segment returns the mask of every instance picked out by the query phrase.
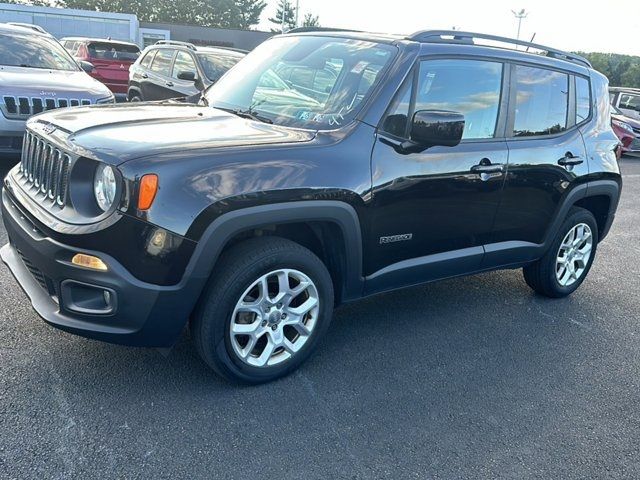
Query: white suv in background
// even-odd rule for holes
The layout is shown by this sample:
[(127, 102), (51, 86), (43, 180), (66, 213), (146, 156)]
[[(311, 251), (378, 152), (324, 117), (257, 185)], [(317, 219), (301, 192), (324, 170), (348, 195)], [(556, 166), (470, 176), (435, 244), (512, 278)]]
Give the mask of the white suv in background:
[(116, 100), (110, 90), (104, 85), (91, 77), (85, 72), (93, 67), (89, 64), (79, 65), (51, 35), (29, 27), (0, 23), (0, 156), (14, 156), (20, 153), (26, 120), (31, 116), (52, 109), (99, 103), (112, 103)]

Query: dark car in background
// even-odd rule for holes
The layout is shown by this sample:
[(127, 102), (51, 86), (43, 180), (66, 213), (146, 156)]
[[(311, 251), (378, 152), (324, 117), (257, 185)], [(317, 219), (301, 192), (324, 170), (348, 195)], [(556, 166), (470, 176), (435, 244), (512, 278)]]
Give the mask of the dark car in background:
[(627, 116), (620, 110), (614, 106), (611, 106), (612, 116), (612, 124), (614, 131), (621, 141), (623, 153), (640, 153), (640, 120), (635, 119)]
[(232, 67), (245, 56), (245, 53), (229, 49), (208, 47), (198, 47), (189, 43), (174, 41), (160, 41), (145, 50), (137, 62), (132, 65), (129, 75), (128, 100), (133, 102), (161, 100), (182, 97), (190, 97), (198, 94), (217, 81)]
[(68, 37), (61, 39), (61, 43), (76, 60), (88, 62), (95, 68), (88, 73), (93, 77), (105, 84), (116, 96), (120, 100), (126, 99), (129, 76), (129, 68), (136, 61), (140, 54), (140, 49), (136, 44), (108, 39), (97, 39), (77, 37)]
[(0, 24), (0, 156), (14, 156), (20, 153), (22, 146), (26, 120), (33, 115), (53, 109), (100, 103), (113, 103), (114, 97), (107, 87), (89, 76), (83, 69), (89, 70), (90, 66), (85, 63), (78, 64), (60, 44), (49, 34), (31, 25), (20, 25)]

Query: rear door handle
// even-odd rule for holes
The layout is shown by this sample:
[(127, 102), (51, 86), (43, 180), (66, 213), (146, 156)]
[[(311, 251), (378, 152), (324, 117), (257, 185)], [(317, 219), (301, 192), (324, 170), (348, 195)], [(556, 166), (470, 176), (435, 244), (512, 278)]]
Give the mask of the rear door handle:
[(574, 156), (571, 152), (567, 152), (563, 158), (559, 159), (557, 163), (561, 166), (571, 166), (578, 165), (584, 163), (584, 160), (579, 157), (581, 156)]
[(473, 173), (502, 173), (504, 170), (504, 164), (492, 164), (489, 159), (486, 158), (481, 160), (480, 164), (472, 166), (470, 170)]
[(141, 76), (143, 79), (147, 79), (149, 78), (147, 74), (146, 73), (142, 73)]
[(165, 85), (169, 87), (173, 87), (174, 85), (174, 83), (170, 81), (168, 83), (167, 81)]

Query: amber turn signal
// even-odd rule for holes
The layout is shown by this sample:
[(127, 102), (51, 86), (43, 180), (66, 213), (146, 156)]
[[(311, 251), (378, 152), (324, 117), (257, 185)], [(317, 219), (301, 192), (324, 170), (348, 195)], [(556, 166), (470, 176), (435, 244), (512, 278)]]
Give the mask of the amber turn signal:
[(75, 265), (91, 269), (102, 271), (107, 271), (108, 269), (107, 265), (99, 258), (94, 256), (83, 254), (76, 254), (72, 259), (72, 263)]
[(158, 176), (154, 174), (145, 174), (140, 180), (140, 184), (138, 200), (138, 210), (148, 210), (152, 205), (156, 195), (158, 187)]

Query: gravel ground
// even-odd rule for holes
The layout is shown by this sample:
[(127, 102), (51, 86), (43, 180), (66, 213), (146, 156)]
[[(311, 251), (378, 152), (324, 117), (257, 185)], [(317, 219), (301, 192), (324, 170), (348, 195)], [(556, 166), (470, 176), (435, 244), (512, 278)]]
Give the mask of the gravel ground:
[[(422, 286), (378, 296), (340, 308), (319, 352), (293, 376), (262, 387), (231, 387), (205, 368), (185, 337), (166, 358), (154, 350), (119, 347), (71, 336), (47, 326), (35, 313), (5, 266), (0, 264), (0, 479), (84, 478), (277, 478), (282, 479), (465, 478), (640, 478), (640, 326), (640, 209), (640, 159), (624, 159), (625, 187), (616, 223), (600, 250), (589, 279), (573, 297), (554, 301), (538, 297), (527, 288), (519, 271), (497, 272)], [(0, 226), (0, 243), (6, 242), (5, 230)]]

